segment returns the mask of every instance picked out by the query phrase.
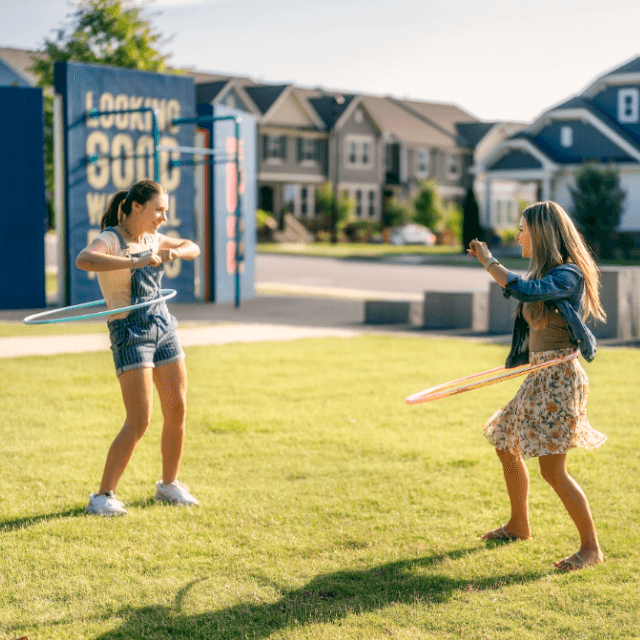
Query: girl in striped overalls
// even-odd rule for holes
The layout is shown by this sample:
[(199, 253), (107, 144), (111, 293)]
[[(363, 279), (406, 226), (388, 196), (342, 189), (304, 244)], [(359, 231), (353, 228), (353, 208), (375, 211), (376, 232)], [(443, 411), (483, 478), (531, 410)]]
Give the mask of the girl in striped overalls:
[[(126, 514), (123, 504), (115, 497), (115, 489), (139, 441), (149, 426), (152, 412), (154, 383), (158, 391), (164, 420), (162, 440), (163, 479), (156, 483), (155, 499), (178, 505), (198, 505), (197, 501), (177, 478), (183, 449), (185, 429), (187, 380), (183, 352), (176, 331), (177, 322), (163, 301), (153, 305), (111, 316), (108, 324), (116, 372), (121, 387), (126, 413), (124, 426), (111, 445), (98, 492), (91, 494), (86, 512), (105, 516)], [(162, 185), (149, 180), (144, 180), (114, 195), (101, 221), (101, 233), (77, 256), (76, 265), (83, 270), (97, 272), (99, 284), (109, 310), (159, 298), (164, 262), (176, 260), (192, 260), (200, 254), (199, 247), (191, 241), (171, 237), (158, 233), (158, 228), (167, 220), (168, 196)]]

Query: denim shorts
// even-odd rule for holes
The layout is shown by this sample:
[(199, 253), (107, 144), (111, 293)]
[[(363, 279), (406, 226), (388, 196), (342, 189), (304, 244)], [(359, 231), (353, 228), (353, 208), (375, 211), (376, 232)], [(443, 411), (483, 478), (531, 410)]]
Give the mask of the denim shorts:
[(128, 370), (140, 368), (152, 368), (175, 362), (183, 358), (185, 354), (181, 347), (177, 333), (177, 320), (172, 316), (140, 316), (131, 314), (131, 316), (109, 322), (111, 345), (117, 376)]

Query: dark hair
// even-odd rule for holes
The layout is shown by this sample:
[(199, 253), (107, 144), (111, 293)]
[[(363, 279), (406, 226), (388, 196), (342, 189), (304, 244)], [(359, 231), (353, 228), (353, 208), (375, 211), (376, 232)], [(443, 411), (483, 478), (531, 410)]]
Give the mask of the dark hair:
[(150, 180), (143, 180), (136, 183), (127, 191), (120, 191), (114, 195), (109, 202), (106, 210), (101, 219), (101, 230), (107, 227), (115, 227), (120, 221), (118, 217), (120, 209), (125, 217), (131, 213), (132, 202), (136, 202), (143, 205), (158, 195), (167, 193), (165, 189), (157, 182)]

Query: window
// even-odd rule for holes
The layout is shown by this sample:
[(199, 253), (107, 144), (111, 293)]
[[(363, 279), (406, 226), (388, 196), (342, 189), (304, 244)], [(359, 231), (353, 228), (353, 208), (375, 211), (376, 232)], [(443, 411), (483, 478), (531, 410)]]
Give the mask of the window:
[(319, 147), (317, 139), (305, 138), (298, 138), (298, 162), (317, 162), (319, 159)]
[(308, 187), (302, 187), (300, 193), (300, 214), (303, 216), (307, 216), (308, 212)]
[(417, 173), (423, 176), (427, 174), (429, 170), (429, 155), (428, 151), (424, 150), (419, 150), (417, 157)]
[(638, 89), (632, 88), (618, 90), (618, 121), (621, 123), (635, 123), (639, 121), (639, 93)]
[(394, 145), (388, 143), (385, 150), (385, 163), (386, 171), (389, 172), (394, 170)]
[(509, 222), (514, 222), (516, 221), (513, 216), (513, 202), (510, 200), (506, 202), (507, 212), (506, 214), (508, 223)]
[(349, 145), (349, 149), (348, 153), (349, 161), (350, 164), (355, 164), (357, 161), (357, 146), (356, 142), (350, 142)]
[(368, 209), (369, 217), (374, 217), (375, 215), (375, 207), (376, 193), (374, 190), (370, 190), (369, 193), (369, 204)]
[(263, 135), (263, 159), (273, 160), (275, 159), (286, 160), (286, 152), (287, 140), (286, 136), (278, 136), (266, 134), (267, 135)]
[(449, 179), (454, 179), (459, 177), (459, 156), (455, 154), (450, 154), (448, 158), (448, 171), (447, 171)]
[(571, 126), (562, 126), (560, 130), (560, 138), (561, 146), (567, 148), (572, 147), (573, 143), (573, 130)]
[(372, 144), (373, 140), (369, 137), (361, 136), (349, 136), (346, 140), (346, 151), (347, 165), (351, 168), (369, 168), (373, 162), (372, 153)]
[(357, 218), (362, 216), (362, 191), (360, 190), (356, 190), (356, 214)]
[(233, 108), (239, 108), (239, 105), (233, 93), (229, 93), (224, 99), (224, 103), (226, 107)]

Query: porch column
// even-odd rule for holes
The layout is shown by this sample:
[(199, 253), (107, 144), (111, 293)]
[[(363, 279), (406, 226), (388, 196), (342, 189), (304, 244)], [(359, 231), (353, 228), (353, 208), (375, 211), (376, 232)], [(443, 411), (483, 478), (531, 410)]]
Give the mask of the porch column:
[(484, 225), (487, 229), (491, 227), (491, 181), (488, 176), (485, 179), (485, 225)]

